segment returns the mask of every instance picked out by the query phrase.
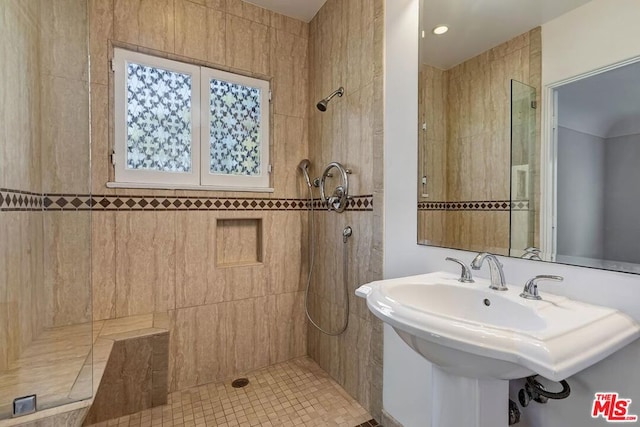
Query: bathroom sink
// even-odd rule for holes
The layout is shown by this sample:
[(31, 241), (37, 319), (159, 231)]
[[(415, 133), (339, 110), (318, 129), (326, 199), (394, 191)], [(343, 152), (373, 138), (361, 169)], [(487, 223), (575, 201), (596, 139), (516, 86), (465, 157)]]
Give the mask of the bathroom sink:
[(457, 275), (441, 272), (422, 275), (374, 282), (357, 288), (356, 295), (367, 299), (368, 308), (379, 318), (393, 327), (399, 335), (408, 345), (425, 358), (451, 374), (472, 378), (509, 380), (538, 374), (551, 380), (560, 381), (598, 362), (636, 339), (640, 336), (640, 327), (632, 318), (614, 309), (587, 304), (544, 292), (542, 301), (530, 300), (519, 297), (522, 286), (509, 285), (508, 291), (489, 290), (489, 281), (477, 278), (475, 283), (459, 283)]

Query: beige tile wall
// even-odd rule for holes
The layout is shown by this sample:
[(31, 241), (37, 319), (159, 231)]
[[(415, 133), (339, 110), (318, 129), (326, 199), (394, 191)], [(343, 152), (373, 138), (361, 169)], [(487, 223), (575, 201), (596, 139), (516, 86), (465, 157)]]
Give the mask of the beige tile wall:
[[(444, 72), (425, 65), (421, 68), (420, 113), (429, 126), (425, 136), (419, 132), (427, 145), (419, 150), (421, 165), (425, 168), (430, 185), (428, 198), (419, 197), (419, 201), (476, 201), (509, 200), (510, 185), (511, 144), (510, 131), (510, 103), (511, 79), (533, 86), (540, 95), (541, 75), (541, 28), (536, 28)], [(475, 211), (453, 212), (427, 211), (419, 214), (419, 240), (438, 245), (473, 250), (492, 248), (498, 253), (506, 254), (509, 247), (509, 214), (502, 212), (479, 212)], [(533, 179), (537, 183), (540, 133), (540, 108), (537, 112), (537, 153), (528, 153), (528, 161), (534, 165)], [(444, 236), (436, 227), (445, 226)], [(441, 123), (445, 123), (444, 132)]]
[[(0, 187), (37, 193), (47, 192), (86, 193), (89, 189), (89, 130), (87, 41), (87, 9), (85, 0), (7, 0), (0, 3), (2, 22), (2, 65), (0, 69), (2, 131)], [(0, 321), (0, 370), (19, 355), (45, 327), (64, 325), (90, 320), (89, 244), (90, 240), (89, 213), (71, 213), (46, 215), (41, 212), (1, 212), (0, 227), (4, 230), (1, 245), (3, 269), (0, 284), (0, 303), (3, 307)]]
[[(418, 170), (418, 201), (447, 201), (447, 131), (448, 79), (449, 75), (446, 71), (421, 63), (419, 77), (419, 89)], [(418, 211), (418, 242), (438, 246), (447, 246), (446, 233), (447, 214), (443, 211)], [(423, 185), (422, 180), (425, 176), (428, 184)]]
[[(328, 337), (309, 325), (308, 353), (376, 418), (380, 419), (382, 400), (382, 324), (370, 314), (363, 300), (355, 297), (354, 291), (359, 285), (382, 277), (381, 236), (382, 169), (382, 149), (383, 117), (382, 108), (383, 2), (363, 0), (328, 0), (310, 24), (309, 59), (310, 63), (309, 152), (312, 163), (312, 177), (321, 174), (323, 166), (332, 161), (338, 161), (354, 171), (350, 178), (350, 192), (355, 195), (374, 194), (374, 212), (316, 213), (316, 255), (310, 299), (310, 313), (325, 329), (338, 330), (345, 319), (344, 308), (346, 303), (343, 291), (343, 250), (342, 229), (349, 224), (353, 229), (353, 235), (347, 243), (347, 271), (348, 297), (350, 305), (349, 326), (346, 332), (338, 337)], [(315, 103), (343, 85), (346, 93), (343, 98), (334, 98), (325, 114), (316, 110)]]
[[(42, 189), (44, 193), (86, 194), (91, 190), (89, 126), (90, 108), (89, 99), (88, 28), (88, 6), (86, 0), (40, 0), (37, 8), (41, 24), (40, 42), (42, 82), (41, 87), (41, 147)], [(44, 245), (43, 263), (44, 269), (44, 289), (38, 295), (43, 327), (56, 327), (91, 321), (91, 214), (87, 212), (51, 212), (43, 215)]]
[[(308, 156), (308, 24), (266, 10), (238, 0), (89, 0), (92, 91), (92, 154), (93, 194), (164, 195), (211, 197), (305, 197), (302, 179), (297, 170), (298, 161)], [(92, 277), (94, 286), (93, 299), (95, 320), (168, 310), (170, 320), (170, 389), (175, 390), (229, 378), (241, 373), (306, 354), (306, 328), (301, 293), (306, 266), (302, 252), (307, 217), (301, 211), (205, 212), (94, 212), (92, 232), (94, 240)], [(225, 193), (182, 191), (107, 189), (105, 185), (113, 176), (108, 156), (112, 142), (112, 78), (107, 67), (114, 45), (270, 80), (273, 92), (272, 111), (271, 157), (273, 165), (273, 194)], [(260, 238), (243, 239), (240, 229), (226, 230), (224, 247), (216, 240), (218, 219), (261, 220)], [(262, 262), (241, 266), (216, 266), (217, 252), (222, 249), (231, 256), (256, 253), (256, 243), (262, 245)], [(236, 246), (229, 252), (228, 244)]]
[[(41, 188), (40, 147), (40, 95), (39, 18), (35, 0), (25, 1), (11, 0), (0, 2), (0, 91), (1, 95), (0, 104), (0, 187), (26, 191), (39, 192)], [(6, 369), (11, 362), (16, 360), (37, 334), (41, 323), (34, 308), (36, 301), (36, 293), (42, 286), (42, 255), (43, 241), (42, 214), (38, 212), (0, 212), (0, 310), (0, 372)]]

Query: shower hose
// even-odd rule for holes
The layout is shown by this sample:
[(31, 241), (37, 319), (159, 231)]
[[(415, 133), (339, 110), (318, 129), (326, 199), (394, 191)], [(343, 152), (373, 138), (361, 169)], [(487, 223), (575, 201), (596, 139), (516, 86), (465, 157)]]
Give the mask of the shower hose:
[(310, 225), (309, 248), (310, 264), (307, 279), (304, 304), (306, 317), (314, 327), (324, 334), (330, 336), (338, 336), (345, 332), (348, 326), (349, 318), (349, 298), (347, 282), (348, 265), (347, 236), (343, 240), (343, 272), (342, 276), (343, 282), (345, 307), (344, 314), (344, 325), (336, 332), (325, 331), (319, 324), (314, 321), (309, 312), (308, 306), (309, 294), (313, 270), (315, 262), (315, 225), (314, 218), (313, 195), (311, 187), (309, 185), (309, 205)]

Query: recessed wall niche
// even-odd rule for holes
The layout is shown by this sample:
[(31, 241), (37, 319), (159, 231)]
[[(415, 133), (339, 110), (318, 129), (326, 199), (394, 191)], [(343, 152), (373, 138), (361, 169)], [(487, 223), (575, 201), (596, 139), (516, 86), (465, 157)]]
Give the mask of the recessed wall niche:
[(263, 258), (262, 219), (225, 219), (219, 218), (216, 224), (216, 266), (223, 267), (240, 266), (263, 263)]

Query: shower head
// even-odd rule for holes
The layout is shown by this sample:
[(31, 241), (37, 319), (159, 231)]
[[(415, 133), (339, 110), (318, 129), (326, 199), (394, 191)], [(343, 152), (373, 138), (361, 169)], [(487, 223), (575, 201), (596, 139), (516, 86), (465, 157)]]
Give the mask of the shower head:
[(299, 163), (298, 167), (302, 172), (305, 178), (306, 184), (307, 184), (310, 189), (311, 187), (311, 183), (308, 171), (309, 166), (310, 168), (310, 163), (309, 159), (304, 159)]
[(336, 96), (341, 97), (344, 95), (344, 89), (345, 88), (341, 87), (332, 93), (327, 97), (318, 102), (316, 106), (317, 107), (319, 111), (324, 112), (327, 110), (328, 103), (330, 102), (332, 98)]

